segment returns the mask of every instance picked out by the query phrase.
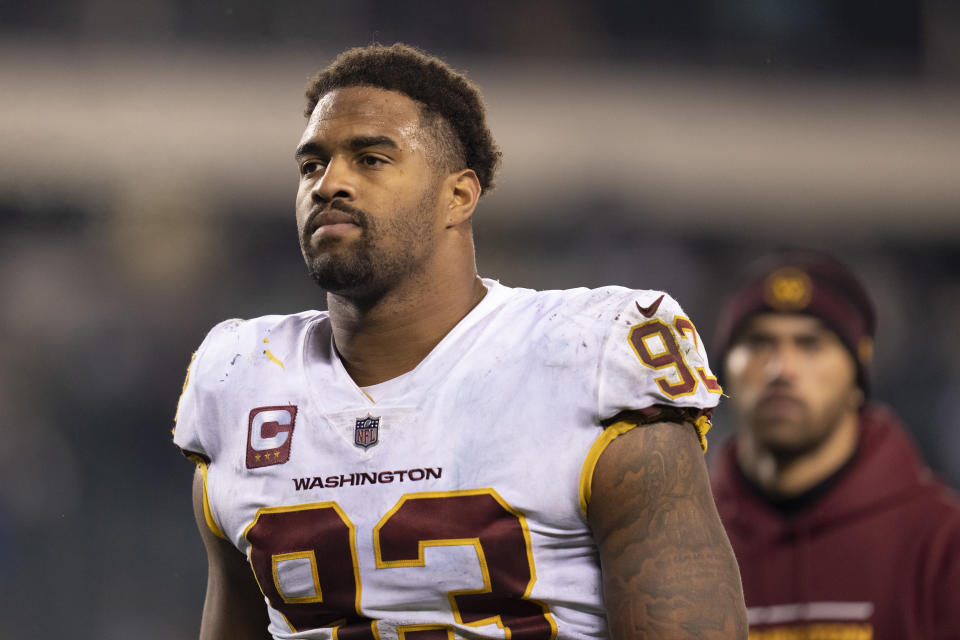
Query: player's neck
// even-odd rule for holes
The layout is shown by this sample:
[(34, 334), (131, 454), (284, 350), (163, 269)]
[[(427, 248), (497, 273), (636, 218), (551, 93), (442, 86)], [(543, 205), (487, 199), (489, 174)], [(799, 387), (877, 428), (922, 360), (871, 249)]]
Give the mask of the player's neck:
[(392, 379), (415, 368), (464, 316), (480, 302), (487, 290), (477, 275), (472, 260), (467, 269), (450, 269), (440, 278), (412, 278), (401, 287), (389, 293), (372, 305), (358, 305), (349, 299), (332, 294), (327, 296), (336, 348), (347, 371), (358, 386), (364, 387)]
[(741, 434), (738, 443), (738, 461), (745, 475), (770, 496), (789, 497), (801, 495), (838, 471), (855, 454), (858, 438), (858, 413), (853, 411), (844, 414), (829, 436), (814, 449), (796, 457), (779, 456), (763, 448), (749, 435)]

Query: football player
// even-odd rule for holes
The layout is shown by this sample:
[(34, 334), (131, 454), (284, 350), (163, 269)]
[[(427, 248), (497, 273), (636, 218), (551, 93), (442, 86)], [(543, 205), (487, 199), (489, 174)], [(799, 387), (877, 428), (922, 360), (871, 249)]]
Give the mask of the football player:
[(477, 275), (471, 224), (480, 195), (491, 189), (500, 154), (487, 128), (481, 96), (471, 82), (443, 62), (404, 45), (347, 50), (308, 84), (305, 130), (294, 153), (300, 177), (296, 206), (297, 229), (309, 273), (327, 293), (328, 311), (223, 322), (211, 331), (196, 352), (178, 408), (174, 442), (197, 463), (194, 509), (210, 562), (201, 638), (448, 639), (456, 637), (523, 640), (565, 638), (745, 638), (745, 613), (736, 562), (713, 505), (702, 454), (709, 417), (721, 394), (694, 325), (674, 300), (662, 292), (615, 287), (542, 292), (508, 287)]

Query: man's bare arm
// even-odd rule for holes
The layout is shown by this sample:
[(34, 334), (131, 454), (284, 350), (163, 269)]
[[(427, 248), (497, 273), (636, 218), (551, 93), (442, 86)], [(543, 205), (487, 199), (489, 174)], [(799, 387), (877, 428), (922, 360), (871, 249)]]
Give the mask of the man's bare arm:
[(657, 423), (639, 426), (614, 440), (601, 455), (594, 473), (588, 518), (600, 551), (605, 600), (612, 637), (617, 640), (699, 639), (747, 639), (746, 613), (737, 563), (715, 507), (701, 450), (694, 428), (690, 424)]
[(251, 569), (245, 557), (227, 540), (220, 538), (211, 531), (205, 520), (203, 504), (203, 484), (202, 475), (198, 467), (193, 484), (193, 503), (195, 519), (206, 548), (208, 560), (208, 579), (200, 635), (200, 640), (263, 640), (271, 638), (267, 630), (268, 620), (264, 598), (255, 580)]

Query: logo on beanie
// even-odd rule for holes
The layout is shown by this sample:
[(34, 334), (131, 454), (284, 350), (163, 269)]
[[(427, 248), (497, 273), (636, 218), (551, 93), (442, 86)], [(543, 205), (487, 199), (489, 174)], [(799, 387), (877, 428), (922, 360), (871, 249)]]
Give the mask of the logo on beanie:
[(784, 267), (774, 272), (766, 279), (764, 292), (766, 301), (772, 308), (778, 311), (794, 311), (804, 309), (810, 302), (813, 286), (810, 278), (806, 273), (799, 269), (791, 267)]

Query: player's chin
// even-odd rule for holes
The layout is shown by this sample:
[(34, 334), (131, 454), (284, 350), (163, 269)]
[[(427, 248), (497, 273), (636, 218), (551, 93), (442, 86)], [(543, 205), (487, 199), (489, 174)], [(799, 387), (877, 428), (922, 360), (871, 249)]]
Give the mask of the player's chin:
[(754, 434), (767, 450), (780, 455), (796, 455), (801, 454), (810, 449), (812, 437), (806, 424), (801, 420), (779, 418), (775, 419), (760, 420), (754, 423)]
[(354, 243), (345, 242), (340, 238), (319, 238), (315, 236), (301, 242), (301, 249), (307, 265), (312, 269), (337, 269), (339, 263), (347, 263), (357, 260), (357, 249)]
[(329, 292), (336, 293), (349, 293), (362, 291), (369, 287), (373, 278), (369, 263), (365, 260), (325, 253), (307, 261), (308, 270), (314, 281), (321, 287)]

